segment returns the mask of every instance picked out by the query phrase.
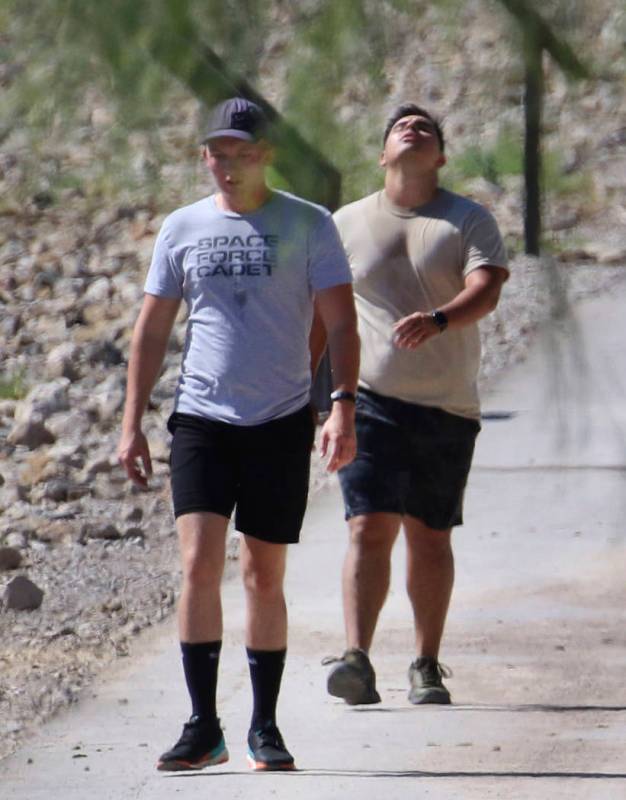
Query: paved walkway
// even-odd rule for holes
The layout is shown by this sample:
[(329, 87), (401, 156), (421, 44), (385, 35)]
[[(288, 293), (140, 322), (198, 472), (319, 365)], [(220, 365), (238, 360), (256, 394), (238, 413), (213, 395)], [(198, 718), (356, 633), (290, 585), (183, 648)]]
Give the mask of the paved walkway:
[(291, 552), (289, 576), (290, 649), (278, 719), (300, 770), (293, 774), (256, 774), (246, 769), (244, 742), (251, 699), (242, 640), (242, 605), (238, 580), (225, 584), (226, 631), (218, 702), (232, 759), (226, 765), (194, 774), (164, 775), (153, 770), (156, 755), (174, 740), (188, 711), (172, 622), (142, 638), (134, 650), (142, 655), (117, 664), (113, 674), (76, 708), (51, 721), (30, 744), (0, 764), (0, 796), (5, 800), (160, 800), (164, 798), (347, 798), (397, 800), (411, 798), (615, 800), (626, 796), (626, 537), (623, 521), (626, 502), (626, 285), (609, 298), (590, 301), (577, 309), (575, 319), (541, 340), (527, 362), (513, 370), (485, 400), (485, 419), (467, 497), (466, 526), (454, 534), (458, 575), (442, 658), (456, 673), (449, 683), (455, 705), (417, 709), (406, 702), (406, 670), (412, 654), (409, 609), (402, 585), (402, 543), (395, 554), (393, 585), (372, 652), (383, 702), (377, 706), (350, 708), (327, 695), (321, 657), (343, 650), (339, 576), (346, 541), (337, 490), (326, 491), (311, 504), (301, 545)]

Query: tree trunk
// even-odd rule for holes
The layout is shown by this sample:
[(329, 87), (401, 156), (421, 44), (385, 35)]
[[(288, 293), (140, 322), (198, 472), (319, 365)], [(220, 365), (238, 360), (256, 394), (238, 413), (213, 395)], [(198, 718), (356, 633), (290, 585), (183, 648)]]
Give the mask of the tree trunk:
[(525, 252), (532, 255), (540, 255), (541, 223), (541, 117), (544, 85), (542, 67), (542, 46), (527, 38), (526, 45), (525, 95), (524, 99), (525, 121), (525, 141), (524, 164), (525, 190), (525, 216), (524, 220)]

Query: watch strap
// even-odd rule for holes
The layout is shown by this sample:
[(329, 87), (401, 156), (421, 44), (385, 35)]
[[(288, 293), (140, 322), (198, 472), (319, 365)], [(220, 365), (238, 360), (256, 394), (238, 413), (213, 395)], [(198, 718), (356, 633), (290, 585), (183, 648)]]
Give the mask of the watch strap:
[(356, 399), (355, 395), (351, 392), (346, 390), (335, 390), (330, 394), (330, 398), (331, 402), (346, 400), (355, 403)]

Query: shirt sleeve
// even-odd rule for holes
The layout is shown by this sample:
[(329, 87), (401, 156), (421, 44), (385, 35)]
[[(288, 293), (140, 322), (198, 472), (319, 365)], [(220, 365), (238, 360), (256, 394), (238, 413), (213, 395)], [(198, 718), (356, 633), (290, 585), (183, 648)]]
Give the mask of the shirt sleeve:
[(324, 216), (322, 220), (312, 232), (309, 244), (309, 280), (314, 292), (338, 285), (352, 283), (352, 275), (348, 260), (337, 229), (332, 217), (328, 214)]
[(480, 267), (491, 266), (501, 267), (508, 270), (506, 250), (496, 222), (492, 215), (485, 209), (481, 207), (476, 209), (468, 218), (463, 233), (463, 275), (467, 276), (471, 271)]
[(150, 266), (144, 286), (144, 292), (161, 297), (179, 299), (183, 297), (184, 271), (173, 256), (168, 240), (167, 220), (163, 223), (156, 240)]

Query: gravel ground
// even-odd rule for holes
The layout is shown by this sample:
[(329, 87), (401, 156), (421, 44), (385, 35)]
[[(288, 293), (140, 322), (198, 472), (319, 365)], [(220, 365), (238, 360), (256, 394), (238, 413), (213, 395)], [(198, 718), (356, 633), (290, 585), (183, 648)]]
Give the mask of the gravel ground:
[[(141, 532), (130, 527), (123, 538), (112, 541), (100, 539), (45, 541), (30, 539), (18, 572), (24, 572), (46, 592), (42, 608), (29, 612), (0, 609), (0, 758), (16, 749), (36, 726), (62, 707), (77, 701), (114, 659), (129, 657), (141, 644), (136, 635), (174, 612), (180, 575), (175, 538), (167, 491), (167, 466), (163, 458), (157, 462), (151, 492), (143, 495), (126, 486), (124, 500), (113, 509), (105, 500), (91, 509), (94, 516), (105, 521), (113, 514), (128, 521), (143, 519)], [(609, 291), (618, 282), (626, 279), (626, 269), (617, 266), (579, 265), (559, 266), (535, 259), (517, 258), (512, 266), (512, 274), (497, 310), (482, 323), (483, 345), (482, 389), (487, 392), (490, 383), (504, 369), (524, 358), (537, 327), (556, 317), (565, 317), (571, 304), (592, 295)], [(311, 489), (313, 496), (335, 478), (326, 474), (318, 454), (314, 453)], [(236, 573), (236, 536), (230, 541), (230, 573)], [(15, 573), (0, 573), (0, 588)], [(106, 479), (121, 484), (123, 476), (114, 473)]]

